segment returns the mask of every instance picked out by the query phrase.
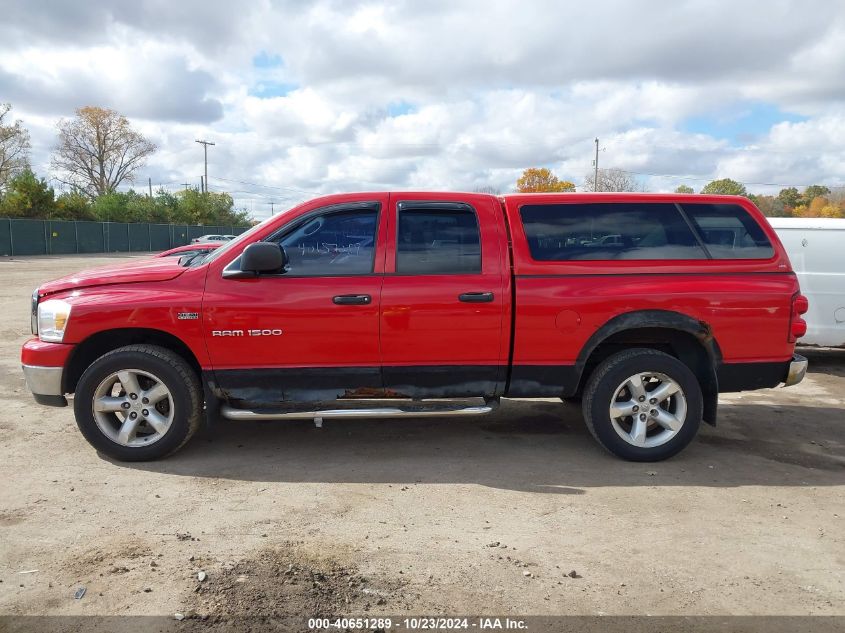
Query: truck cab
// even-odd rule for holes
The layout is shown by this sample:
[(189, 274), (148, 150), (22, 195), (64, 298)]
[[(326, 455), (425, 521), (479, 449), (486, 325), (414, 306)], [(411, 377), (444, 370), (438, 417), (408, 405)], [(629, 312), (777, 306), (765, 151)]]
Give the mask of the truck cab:
[[(581, 400), (587, 426), (605, 448), (622, 458), (645, 461), (668, 458), (690, 443), (702, 420), (715, 423), (718, 392), (798, 383), (807, 361), (792, 355), (806, 306), (780, 242), (750, 202), (734, 197), (636, 194), (519, 194), (500, 196), (472, 193), (380, 192), (323, 196), (274, 217), (205, 256), (181, 265), (178, 258), (157, 258), (86, 272), (43, 284), (33, 295), (33, 338), (23, 346), (22, 360), (28, 384), (39, 403), (63, 406), (72, 392), (77, 425), (93, 446), (116, 459), (137, 460), (160, 458), (183, 446), (205, 418), (276, 420), (482, 414), (493, 410), (501, 397), (549, 397)], [(723, 225), (734, 234), (729, 246), (718, 236)]]

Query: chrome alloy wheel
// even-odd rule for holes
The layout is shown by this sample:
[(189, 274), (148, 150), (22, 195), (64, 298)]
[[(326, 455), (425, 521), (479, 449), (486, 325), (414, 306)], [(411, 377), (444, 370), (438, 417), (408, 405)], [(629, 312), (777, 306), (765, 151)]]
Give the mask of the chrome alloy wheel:
[(174, 414), (173, 397), (166, 385), (156, 376), (148, 372), (135, 369), (126, 369), (111, 374), (102, 381), (95, 391), (92, 404), (95, 422), (102, 433), (119, 445), (130, 447), (149, 446), (164, 437), (173, 422)]
[(633, 446), (644, 448), (658, 447), (670, 441), (680, 430), (684, 423), (687, 413), (687, 400), (679, 384), (665, 374), (653, 372), (643, 372), (631, 376), (620, 384), (608, 409), (613, 428), (622, 439)]

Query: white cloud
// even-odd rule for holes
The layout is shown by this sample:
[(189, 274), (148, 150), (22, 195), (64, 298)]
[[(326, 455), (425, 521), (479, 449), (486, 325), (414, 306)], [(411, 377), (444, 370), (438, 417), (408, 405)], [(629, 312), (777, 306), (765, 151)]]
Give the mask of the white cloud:
[[(229, 189), (265, 216), (271, 200), (288, 201), (330, 191), (376, 188), (470, 189), (487, 184), (508, 191), (524, 166), (545, 165), (580, 185), (592, 162), (595, 136), (601, 138), (600, 164), (631, 170), (651, 189), (672, 189), (683, 181), (699, 189), (708, 178), (727, 176), (753, 183), (845, 182), (845, 6), (819, 0), (631, 2), (604, 0), (578, 4), (435, 0), (431, 2), (199, 2), (56, 2), (38, 10), (23, 0), (7, 0), (0, 29), (0, 94), (31, 129), (35, 168), (46, 172), (56, 121), (86, 103), (114, 107), (129, 116), (160, 148), (145, 170), (155, 183), (198, 183), (203, 153), (193, 140), (204, 136), (218, 143), (208, 151), (212, 188)], [(691, 116), (708, 121), (752, 102), (804, 116), (776, 118), (740, 138), (685, 125)], [(274, 61), (258, 68), (251, 61), (259, 53)]]

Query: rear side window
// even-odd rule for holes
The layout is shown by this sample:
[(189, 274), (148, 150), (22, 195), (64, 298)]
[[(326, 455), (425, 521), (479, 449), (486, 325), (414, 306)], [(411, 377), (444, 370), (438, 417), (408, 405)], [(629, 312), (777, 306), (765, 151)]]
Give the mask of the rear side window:
[(541, 261), (594, 260), (632, 260), (707, 259), (706, 255), (686, 221), (676, 206), (670, 203), (592, 203), (588, 204), (525, 205), (520, 211), (532, 258)]
[(700, 204), (689, 203), (681, 205), (695, 226), (712, 257), (716, 259), (768, 259), (774, 255), (773, 248), (764, 231), (752, 217), (741, 206), (733, 204)]
[(396, 270), (402, 274), (436, 274), (481, 273), (481, 255), (479, 227), (475, 212), (470, 208), (442, 208), (432, 207), (403, 209), (400, 204), (398, 216), (397, 251)]

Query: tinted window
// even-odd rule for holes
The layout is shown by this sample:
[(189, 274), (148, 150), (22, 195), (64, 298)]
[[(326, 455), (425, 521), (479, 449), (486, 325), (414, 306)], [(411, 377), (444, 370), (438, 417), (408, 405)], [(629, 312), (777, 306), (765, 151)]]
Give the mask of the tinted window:
[(571, 260), (654, 259), (705, 259), (706, 255), (685, 220), (674, 204), (658, 203), (594, 203), (588, 204), (528, 205), (521, 207), (521, 215), (532, 257), (536, 260), (551, 261)]
[(373, 269), (378, 212), (374, 208), (361, 210), (333, 212), (312, 217), (283, 236), (279, 241), (288, 255), (290, 262), (287, 274), (297, 276), (324, 276), (372, 273)]
[(766, 259), (772, 257), (774, 253), (773, 249), (763, 230), (751, 216), (740, 205), (730, 204), (695, 204), (687, 203), (682, 206), (697, 228), (712, 257), (718, 259)]
[(481, 256), (479, 230), (475, 213), (471, 209), (462, 210), (427, 208), (425, 209), (399, 209), (397, 249), (397, 272), (407, 274), (478, 273), (481, 271)]

